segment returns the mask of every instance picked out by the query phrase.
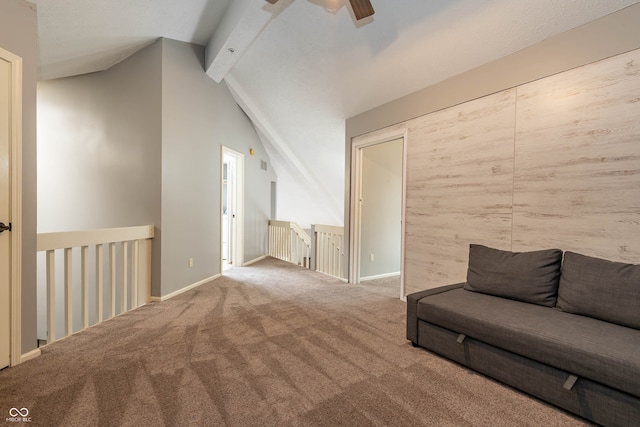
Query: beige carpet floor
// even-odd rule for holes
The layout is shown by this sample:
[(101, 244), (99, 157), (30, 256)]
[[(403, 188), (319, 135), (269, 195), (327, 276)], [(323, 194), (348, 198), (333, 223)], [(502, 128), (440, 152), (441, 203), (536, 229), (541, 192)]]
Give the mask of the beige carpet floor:
[(30, 425), (55, 426), (579, 426), (587, 423), (426, 351), (412, 347), (405, 337), (405, 303), (399, 300), (396, 286), (352, 285), (273, 259), (268, 259), (247, 267), (229, 269), (221, 278), (161, 303), (149, 304), (43, 348), (41, 357), (0, 372), (0, 425), (26, 425), (4, 421), (12, 407), (29, 409)]

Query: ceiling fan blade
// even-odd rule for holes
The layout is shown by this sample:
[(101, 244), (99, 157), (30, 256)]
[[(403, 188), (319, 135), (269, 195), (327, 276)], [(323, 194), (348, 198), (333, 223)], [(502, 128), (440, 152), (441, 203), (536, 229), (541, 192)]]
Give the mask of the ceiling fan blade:
[(278, 0), (266, 0), (268, 3), (273, 4), (277, 3)]
[(370, 0), (349, 0), (355, 16), (357, 21), (359, 20), (373, 15), (375, 12), (371, 3)]

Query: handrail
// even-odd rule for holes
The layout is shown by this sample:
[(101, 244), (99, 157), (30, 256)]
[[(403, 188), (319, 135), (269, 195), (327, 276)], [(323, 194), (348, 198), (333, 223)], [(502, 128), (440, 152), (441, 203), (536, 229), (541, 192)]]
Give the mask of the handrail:
[(309, 246), (311, 245), (311, 238), (308, 233), (301, 228), (297, 223), (291, 221), (290, 225), (291, 229), (303, 240), (303, 242)]
[(43, 251), (55, 249), (62, 249), (68, 247), (78, 247), (88, 245), (105, 244), (115, 242), (129, 241), (146, 239), (154, 237), (154, 225), (141, 226), (75, 231), (62, 232), (38, 233), (37, 238), (37, 251)]
[[(47, 302), (46, 306), (47, 344), (56, 340), (56, 321), (60, 315), (64, 320), (66, 336), (89, 327), (89, 314), (92, 309), (95, 314), (95, 323), (103, 322), (105, 303), (103, 295), (105, 278), (108, 278), (109, 297), (107, 319), (144, 304), (148, 301), (150, 292), (151, 254), (151, 240), (154, 236), (154, 225), (64, 232), (42, 233), (37, 234), (37, 252), (45, 252), (46, 260), (46, 284)], [(64, 306), (60, 313), (56, 303), (56, 254), (59, 250), (63, 254), (63, 264)], [(81, 329), (74, 328), (74, 289), (77, 282), (73, 265), (74, 254), (79, 252), (80, 259), (79, 276)], [(89, 290), (90, 286), (94, 289), (95, 299), (93, 307), (89, 303)], [(109, 249), (107, 253), (108, 269), (104, 268), (104, 245)], [(95, 256), (95, 261), (90, 263), (90, 247)], [(115, 300), (119, 293), (120, 301)]]

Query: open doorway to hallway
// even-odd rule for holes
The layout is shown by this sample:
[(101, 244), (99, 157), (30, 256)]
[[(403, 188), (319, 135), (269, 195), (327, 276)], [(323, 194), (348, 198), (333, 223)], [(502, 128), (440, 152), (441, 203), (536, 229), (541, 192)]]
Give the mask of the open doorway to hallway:
[(404, 299), (403, 279), (404, 251), (404, 235), (405, 153), (405, 136), (401, 134), (391, 137), (370, 139), (354, 143), (352, 151), (352, 177), (354, 185), (352, 189), (352, 241), (350, 259), (350, 282), (387, 288), (392, 284), (400, 295)]
[(397, 277), (399, 282), (401, 258), (402, 170), (402, 139), (366, 146), (362, 150), (362, 158), (360, 227), (361, 231), (360, 276), (360, 281), (393, 277)]
[(226, 147), (222, 146), (221, 151), (221, 245), (221, 272), (232, 266), (241, 266), (243, 262), (244, 250), (243, 242), (244, 216), (243, 212), (244, 174), (244, 156), (237, 152)]

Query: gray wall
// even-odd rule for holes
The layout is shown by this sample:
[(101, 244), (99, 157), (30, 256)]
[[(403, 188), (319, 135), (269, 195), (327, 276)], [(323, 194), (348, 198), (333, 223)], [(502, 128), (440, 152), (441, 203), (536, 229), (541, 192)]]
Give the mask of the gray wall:
[[(163, 39), (163, 46), (162, 215), (163, 250), (162, 259), (162, 296), (199, 281), (220, 273), (220, 223), (220, 152), (223, 145), (245, 155), (245, 262), (267, 253), (267, 231), (270, 206), (270, 184), (275, 178), (274, 174), (260, 169), (260, 160), (269, 161), (268, 157), (250, 121), (238, 106), (224, 83), (217, 84), (203, 72), (204, 47)], [(188, 258), (194, 258), (194, 268), (188, 268)], [(254, 156), (249, 155), (249, 148), (255, 148)]]
[[(363, 201), (361, 217), (361, 246), (360, 279), (391, 274), (400, 273), (401, 250), (401, 236), (403, 140), (401, 139), (363, 148), (362, 165), (362, 196)], [(371, 254), (375, 255), (372, 262), (370, 257)]]
[(0, 0), (0, 47), (23, 58), (23, 103), (22, 154), (23, 158), (22, 183), (23, 188), (22, 199), (22, 323), (22, 354), (37, 348), (36, 327), (36, 203), (36, 98), (37, 42), (37, 19), (35, 6), (21, 0)]
[(640, 26), (636, 25), (640, 17), (640, 3), (595, 21), (546, 40), (523, 50), (381, 106), (346, 120), (345, 167), (345, 249), (347, 265), (350, 243), (348, 239), (351, 213), (349, 208), (351, 196), (350, 187), (351, 139), (437, 111), (529, 82), (533, 81), (638, 48), (640, 44)]
[[(43, 171), (40, 182), (39, 232), (151, 224), (157, 226), (153, 250), (152, 296), (165, 296), (193, 283), (206, 279), (220, 272), (220, 145), (225, 145), (247, 155), (245, 169), (246, 191), (245, 260), (267, 253), (266, 241), (270, 183), (276, 177), (260, 169), (260, 160), (269, 160), (251, 123), (237, 105), (224, 84), (217, 84), (203, 73), (204, 47), (165, 39), (161, 39), (121, 63), (104, 72), (40, 83), (39, 107), (43, 113), (39, 125), (41, 155), (39, 169)], [(188, 258), (194, 258), (194, 268), (188, 268)], [(255, 148), (256, 156), (249, 157), (249, 147)]]

